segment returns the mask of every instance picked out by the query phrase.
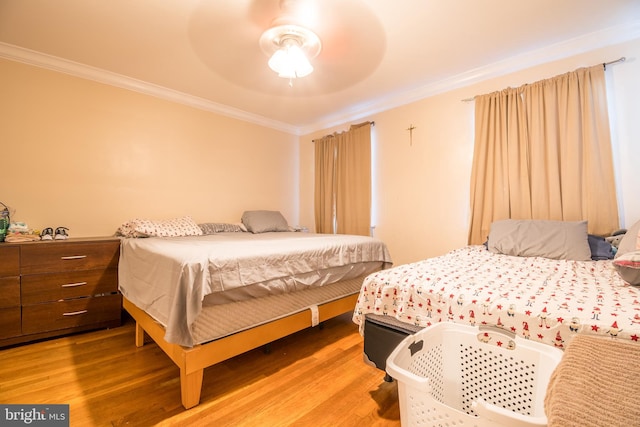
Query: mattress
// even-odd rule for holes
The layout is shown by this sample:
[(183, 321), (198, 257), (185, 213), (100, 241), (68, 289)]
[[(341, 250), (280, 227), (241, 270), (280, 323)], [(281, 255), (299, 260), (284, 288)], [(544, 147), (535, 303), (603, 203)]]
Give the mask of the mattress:
[(122, 239), (119, 267), (119, 289), (127, 299), (150, 315), (166, 328), (165, 341), (190, 347), (195, 344), (193, 328), (204, 307), (240, 302), (249, 297), (291, 293), (316, 287), (322, 287), (334, 282), (351, 279), (391, 265), (391, 260), (387, 248), (380, 240), (365, 236), (337, 235), (291, 232), (256, 233), (219, 233), (215, 235), (162, 238)]
[(609, 339), (637, 343), (640, 337), (640, 289), (622, 281), (610, 260), (596, 261), (568, 261), (534, 257), (518, 257), (492, 253), (482, 245), (460, 248), (442, 256), (373, 273), (364, 280), (352, 320), (363, 327), (364, 316), (370, 313), (388, 317), (423, 328), (444, 320), (472, 325), (487, 324), (504, 328), (524, 338), (543, 342), (563, 349), (575, 334), (603, 336)]

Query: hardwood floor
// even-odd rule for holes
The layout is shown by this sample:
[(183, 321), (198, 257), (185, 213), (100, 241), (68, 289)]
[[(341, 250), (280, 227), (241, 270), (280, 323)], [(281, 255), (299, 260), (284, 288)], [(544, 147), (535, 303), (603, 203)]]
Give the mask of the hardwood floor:
[(134, 322), (127, 317), (122, 327), (76, 335), (0, 350), (0, 404), (43, 404), (65, 403), (70, 405), (71, 426), (170, 426), (400, 426), (396, 383), (384, 383), (383, 372), (364, 364), (362, 339), (348, 313), (326, 322), (323, 328), (311, 328), (272, 343), (270, 353), (257, 349), (205, 369), (201, 404), (187, 411), (181, 405), (178, 367), (151, 341), (141, 348), (134, 346)]

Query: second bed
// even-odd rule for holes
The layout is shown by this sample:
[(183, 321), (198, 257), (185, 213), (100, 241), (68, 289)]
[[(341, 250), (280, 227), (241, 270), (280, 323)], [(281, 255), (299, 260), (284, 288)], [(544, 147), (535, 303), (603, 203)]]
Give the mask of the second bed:
[(119, 270), (119, 286), (123, 296), (124, 307), (136, 321), (136, 345), (143, 345), (146, 332), (180, 368), (182, 401), (186, 409), (199, 403), (204, 368), (330, 318), (353, 310), (364, 277), (391, 264), (391, 258), (384, 243), (372, 237), (291, 232), (269, 232), (257, 234), (241, 232), (165, 238), (128, 238), (122, 240)]

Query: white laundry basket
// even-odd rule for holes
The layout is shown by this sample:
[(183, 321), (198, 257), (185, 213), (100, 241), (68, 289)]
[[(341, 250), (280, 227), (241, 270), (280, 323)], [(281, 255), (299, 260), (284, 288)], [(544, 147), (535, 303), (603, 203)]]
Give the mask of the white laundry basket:
[(389, 375), (397, 380), (400, 406), (401, 424), (406, 427), (421, 426), (457, 427), (462, 426), (503, 426), (507, 427), (530, 426), (544, 426), (548, 423), (544, 411), (544, 399), (550, 376), (562, 357), (563, 352), (551, 346), (516, 337), (499, 328), (481, 328), (446, 322), (436, 324), (407, 337), (400, 343), (387, 359), (386, 370)]

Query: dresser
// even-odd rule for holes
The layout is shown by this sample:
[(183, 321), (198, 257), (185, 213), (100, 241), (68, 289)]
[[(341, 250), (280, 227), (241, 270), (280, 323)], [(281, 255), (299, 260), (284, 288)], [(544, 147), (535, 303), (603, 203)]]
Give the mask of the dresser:
[(86, 330), (115, 327), (121, 325), (121, 296), (118, 291), (117, 273), (120, 245), (120, 240), (116, 238), (73, 238), (75, 239), (18, 243), (0, 243), (0, 346), (4, 346)]

